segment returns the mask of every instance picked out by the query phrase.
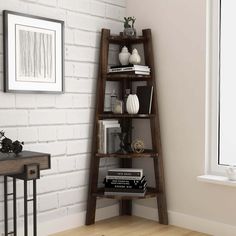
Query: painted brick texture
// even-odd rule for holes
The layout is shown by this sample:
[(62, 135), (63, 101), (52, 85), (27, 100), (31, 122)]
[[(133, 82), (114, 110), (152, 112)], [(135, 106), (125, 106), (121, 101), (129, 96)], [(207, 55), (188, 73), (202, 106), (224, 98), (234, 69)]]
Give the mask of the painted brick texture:
[[(39, 228), (41, 222), (49, 221), (53, 219), (85, 211), (88, 185), (88, 179), (92, 133), (95, 98), (96, 78), (97, 73), (100, 36), (100, 28), (110, 28), (112, 33), (118, 33), (123, 29), (122, 19), (125, 14), (125, 0), (1, 0), (0, 5), (0, 130), (5, 130), (8, 137), (25, 141), (24, 149), (52, 153), (52, 169), (43, 171), (41, 178), (38, 182), (38, 210)], [(65, 21), (65, 94), (60, 95), (42, 94), (11, 94), (3, 93), (3, 50), (2, 10), (9, 10), (57, 19)], [(17, 181), (18, 195), (18, 221), (23, 222), (23, 197), (21, 181)], [(1, 186), (0, 191), (0, 236), (3, 232), (3, 201), (3, 190)], [(112, 204), (112, 201), (105, 200), (102, 204), (99, 200), (99, 207)], [(105, 173), (104, 165), (114, 165), (114, 162), (103, 162), (102, 173)], [(112, 61), (116, 60), (113, 49)], [(2, 187), (2, 177), (0, 177), (0, 184)], [(28, 186), (31, 190), (31, 182)]]

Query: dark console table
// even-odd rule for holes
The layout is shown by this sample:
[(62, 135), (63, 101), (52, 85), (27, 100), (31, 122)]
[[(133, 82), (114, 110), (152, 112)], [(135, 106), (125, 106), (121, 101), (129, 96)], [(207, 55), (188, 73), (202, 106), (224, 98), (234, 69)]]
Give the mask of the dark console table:
[[(28, 202), (31, 201), (33, 202), (33, 235), (37, 236), (37, 202), (36, 193), (37, 195), (36, 186), (36, 180), (40, 178), (40, 170), (50, 169), (51, 165), (50, 158), (50, 154), (42, 153), (28, 151), (24, 151), (16, 155), (13, 153), (8, 154), (0, 153), (0, 175), (4, 176), (4, 214), (5, 232), (5, 236), (10, 235), (17, 236), (17, 209), (16, 186), (16, 179), (23, 180), (24, 184), (24, 236), (28, 236)], [(11, 232), (8, 231), (8, 197), (13, 195), (13, 231)], [(27, 194), (28, 196), (27, 182), (31, 180), (33, 181), (33, 194), (31, 199), (28, 199)], [(8, 178), (12, 178), (13, 187), (13, 191), (9, 194), (8, 187)]]

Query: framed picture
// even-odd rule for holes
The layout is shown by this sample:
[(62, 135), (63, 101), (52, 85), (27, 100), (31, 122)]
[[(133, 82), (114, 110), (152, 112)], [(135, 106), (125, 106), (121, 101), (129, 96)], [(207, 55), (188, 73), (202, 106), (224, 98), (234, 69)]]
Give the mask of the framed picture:
[(64, 22), (62, 21), (24, 14), (5, 10), (3, 11), (4, 51), (4, 92), (30, 92), (53, 93), (62, 93), (64, 90)]

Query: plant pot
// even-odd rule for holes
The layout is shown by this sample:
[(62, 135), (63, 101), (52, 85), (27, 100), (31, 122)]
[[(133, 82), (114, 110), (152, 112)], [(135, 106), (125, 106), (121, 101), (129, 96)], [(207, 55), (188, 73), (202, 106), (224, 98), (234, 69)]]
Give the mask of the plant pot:
[(135, 37), (136, 35), (136, 29), (134, 28), (125, 28), (123, 32), (124, 34), (124, 36), (129, 37)]

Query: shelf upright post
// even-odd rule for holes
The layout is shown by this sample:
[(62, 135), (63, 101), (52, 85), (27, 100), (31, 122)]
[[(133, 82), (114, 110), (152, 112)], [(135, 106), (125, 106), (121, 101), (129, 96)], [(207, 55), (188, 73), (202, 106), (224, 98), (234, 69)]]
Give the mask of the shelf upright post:
[(105, 88), (106, 84), (106, 79), (108, 60), (109, 42), (110, 30), (106, 29), (102, 29), (101, 39), (100, 46), (100, 60), (98, 76), (97, 85), (96, 103), (93, 134), (92, 150), (90, 164), (89, 188), (88, 192), (87, 209), (86, 220), (85, 224), (88, 225), (94, 224), (95, 220), (96, 202), (96, 196), (93, 195), (97, 192), (98, 175), (100, 158), (97, 158), (96, 155), (98, 148), (98, 138), (97, 140), (98, 126), (99, 114), (103, 114), (104, 110)]
[(153, 86), (153, 94), (152, 105), (152, 112), (156, 115), (150, 119), (151, 132), (152, 140), (152, 147), (154, 152), (158, 152), (158, 158), (153, 158), (154, 165), (154, 169), (156, 185), (156, 190), (158, 194), (157, 197), (157, 201), (159, 220), (160, 224), (168, 224), (167, 206), (165, 189), (164, 170), (163, 163), (162, 148), (160, 130), (160, 125), (158, 108), (157, 97), (157, 92), (155, 72), (155, 67), (153, 51), (152, 38), (151, 31), (150, 29), (146, 29), (142, 31), (145, 38), (144, 47), (145, 60), (146, 64), (150, 67), (151, 71), (151, 79), (146, 83)]

